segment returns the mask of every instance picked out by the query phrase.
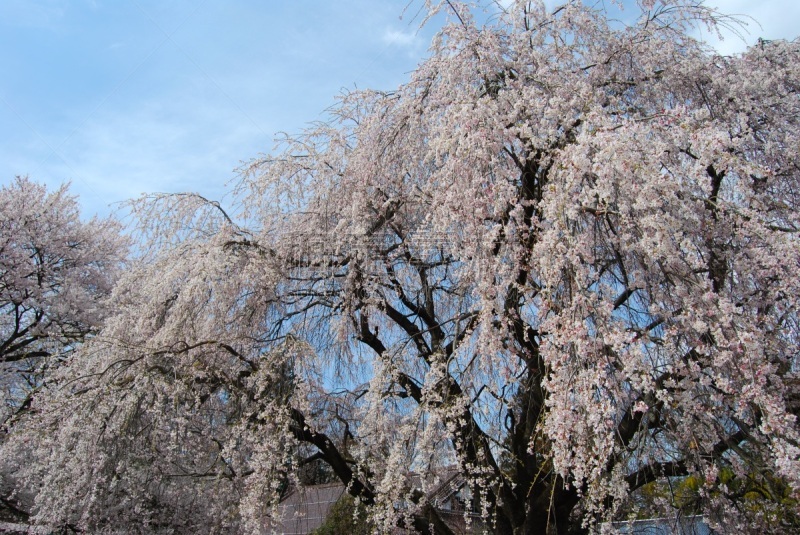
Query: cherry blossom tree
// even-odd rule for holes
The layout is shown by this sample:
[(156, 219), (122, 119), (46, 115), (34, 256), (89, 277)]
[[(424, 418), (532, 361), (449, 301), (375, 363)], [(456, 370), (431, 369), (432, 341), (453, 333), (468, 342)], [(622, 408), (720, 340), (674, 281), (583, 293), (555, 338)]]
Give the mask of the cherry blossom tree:
[(77, 199), (69, 195), (66, 185), (52, 192), (24, 177), (17, 177), (15, 181), (0, 190), (0, 325), (0, 362), (5, 372), (12, 371), (26, 376), (31, 387), (37, 384), (39, 374), (54, 356), (64, 357), (89, 335), (96, 333), (108, 309), (103, 298), (108, 296), (118, 275), (127, 250), (127, 240), (120, 234), (121, 226), (112, 219), (80, 221)]
[[(18, 468), (16, 476), (37, 488), (33, 520), (95, 531), (268, 532), (275, 527), (281, 495), (308, 462), (326, 463), (381, 533), (402, 526), (425, 534), (452, 532), (427, 494), (441, 468), (457, 468), (467, 481), (472, 502), (492, 533), (571, 533), (601, 528), (601, 521), (625, 517), (648, 485), (692, 481), (697, 506), (722, 532), (791, 531), (800, 487), (797, 400), (800, 196), (800, 43), (763, 41), (739, 57), (720, 57), (690, 36), (694, 24), (718, 25), (728, 20), (697, 2), (678, 0), (666, 3), (642, 2), (637, 21), (625, 25), (598, 8), (572, 1), (553, 10), (538, 2), (518, 2), (480, 24), (466, 3), (427, 4), (431, 14), (442, 8), (453, 18), (433, 42), (431, 55), (396, 92), (359, 91), (343, 95), (329, 123), (319, 124), (244, 168), (232, 211), (194, 195), (148, 197), (135, 203), (144, 253), (113, 291), (115, 315), (59, 372), (58, 385), (34, 400), (37, 416), (26, 419), (4, 446), (5, 463), (33, 450), (38, 460)], [(668, 514), (675, 501), (665, 497), (647, 505)], [(762, 490), (750, 508), (738, 488)]]
[(3, 403), (0, 413), (3, 433), (30, 404), (32, 394), (42, 386), (47, 370), (66, 358), (88, 336), (96, 334), (107, 311), (107, 304), (104, 300), (109, 294), (121, 267), (128, 243), (120, 234), (121, 226), (112, 219), (80, 221), (77, 200), (68, 194), (67, 185), (51, 192), (25, 177), (19, 178), (0, 189), (0, 390), (3, 396)]

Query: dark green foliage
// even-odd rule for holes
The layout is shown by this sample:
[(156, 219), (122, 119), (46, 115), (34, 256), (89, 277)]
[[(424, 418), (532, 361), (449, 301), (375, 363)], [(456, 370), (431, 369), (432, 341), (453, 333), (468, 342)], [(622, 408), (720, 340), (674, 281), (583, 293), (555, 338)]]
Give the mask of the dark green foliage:
[(373, 531), (371, 524), (367, 521), (365, 507), (358, 508), (353, 497), (348, 494), (344, 494), (331, 508), (325, 522), (311, 535), (339, 535), (343, 534), (352, 535), (370, 535)]

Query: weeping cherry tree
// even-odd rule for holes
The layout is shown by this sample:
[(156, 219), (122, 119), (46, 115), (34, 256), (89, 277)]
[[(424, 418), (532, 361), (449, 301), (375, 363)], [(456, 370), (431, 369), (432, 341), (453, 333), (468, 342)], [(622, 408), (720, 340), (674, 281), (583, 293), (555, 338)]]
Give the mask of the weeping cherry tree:
[[(797, 526), (800, 453), (796, 416), (800, 282), (800, 43), (762, 41), (740, 56), (721, 57), (691, 36), (698, 23), (714, 28), (731, 21), (694, 0), (644, 1), (624, 24), (601, 8), (574, 1), (552, 9), (537, 1), (516, 1), (483, 23), (472, 6), (459, 2), (427, 3), (430, 15), (442, 9), (451, 18), (408, 83), (393, 92), (357, 91), (342, 96), (330, 121), (313, 127), (245, 167), (231, 209), (194, 195), (151, 196), (132, 205), (140, 223), (143, 255), (113, 292), (115, 313), (101, 334), (72, 356), (56, 386), (36, 399), (37, 412), (4, 447), (4, 460), (35, 452), (16, 477), (38, 487), (32, 512), (35, 522), (95, 531), (268, 532), (276, 526), (280, 499), (308, 463), (322, 463), (343, 483), (379, 533), (402, 527), (422, 533), (453, 533), (428, 493), (442, 469), (458, 469), (483, 522), (473, 528), (503, 534), (578, 533), (635, 513), (647, 488), (697, 481), (694, 508), (723, 532), (790, 532)], [(675, 500), (662, 492), (648, 508), (674, 515)]]

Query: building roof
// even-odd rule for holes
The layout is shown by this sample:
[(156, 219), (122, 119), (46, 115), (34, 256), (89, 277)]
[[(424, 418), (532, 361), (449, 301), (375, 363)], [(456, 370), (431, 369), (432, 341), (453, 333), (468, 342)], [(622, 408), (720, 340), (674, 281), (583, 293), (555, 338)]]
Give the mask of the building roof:
[(329, 484), (300, 487), (292, 491), (281, 503), (281, 520), (274, 530), (285, 535), (305, 535), (320, 527), (324, 522), (332, 505), (338, 501), (344, 493), (345, 487), (340, 483)]
[[(331, 508), (345, 494), (345, 486), (340, 483), (327, 484), (300, 487), (290, 492), (280, 505), (281, 519), (272, 529), (276, 533), (287, 535), (307, 535), (322, 526)], [(453, 499), (466, 486), (466, 480), (455, 468), (446, 468), (425, 475), (409, 474), (409, 483), (415, 488), (427, 488), (427, 499), (439, 512), (443, 520), (457, 533), (470, 533), (469, 525), (482, 525), (480, 516), (465, 509), (464, 504), (459, 504)], [(465, 517), (471, 517), (469, 523)]]
[(622, 535), (710, 535), (714, 533), (709, 527), (703, 516), (699, 515), (695, 516), (678, 516), (671, 518), (658, 518), (644, 519), (629, 521), (613, 522), (612, 526), (616, 532)]

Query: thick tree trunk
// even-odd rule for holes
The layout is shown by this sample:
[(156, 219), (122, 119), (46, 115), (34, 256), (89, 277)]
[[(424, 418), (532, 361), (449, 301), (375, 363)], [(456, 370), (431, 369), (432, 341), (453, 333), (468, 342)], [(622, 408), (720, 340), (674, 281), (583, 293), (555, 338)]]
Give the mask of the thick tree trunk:
[[(529, 503), (523, 523), (514, 531), (514, 535), (571, 535), (583, 533), (579, 520), (570, 517), (578, 498), (572, 493), (566, 496), (562, 495), (567, 493), (562, 491), (552, 494), (553, 500), (546, 496), (541, 496), (536, 500), (531, 500), (539, 503)], [(544, 507), (542, 502), (547, 503)]]

